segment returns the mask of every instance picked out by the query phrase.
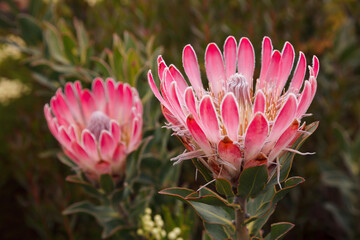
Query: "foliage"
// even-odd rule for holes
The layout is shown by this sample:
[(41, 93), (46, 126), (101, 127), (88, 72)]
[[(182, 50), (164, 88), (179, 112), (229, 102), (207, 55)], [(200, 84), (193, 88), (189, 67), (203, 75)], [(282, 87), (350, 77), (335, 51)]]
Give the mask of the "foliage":
[[(138, 88), (144, 104), (144, 138), (151, 136), (142, 154), (135, 152), (128, 164), (134, 181), (130, 183), (135, 191), (127, 193), (129, 203), (139, 201), (139, 209), (133, 216), (140, 216), (147, 205), (155, 211), (167, 215), (166, 220), (172, 219), (179, 225), (194, 239), (201, 239), (203, 226), (199, 220), (189, 221), (194, 212), (171, 198), (156, 194), (160, 189), (178, 186), (195, 190), (209, 180), (194, 179), (195, 170), (191, 162), (175, 166), (168, 159), (180, 153), (179, 142), (170, 136), (170, 131), (161, 128), (164, 121), (158, 104), (154, 99), (147, 86), (145, 72), (148, 68), (155, 69), (156, 57), (166, 48), (164, 59), (177, 65), (181, 65), (181, 48), (190, 42), (198, 52), (206, 47), (207, 42), (223, 42), (227, 35), (251, 37), (258, 57), (262, 36), (269, 35), (277, 49), (287, 40), (310, 57), (312, 53), (319, 57), (321, 66), (318, 84), (318, 93), (309, 111), (315, 115), (308, 120), (320, 119), (320, 124), (316, 134), (309, 139), (302, 149), (317, 152), (315, 156), (296, 157), (296, 161), (284, 163), (280, 173), (282, 185), (294, 181), (303, 182), (300, 178), (287, 178), (296, 175), (302, 176), (307, 180), (292, 191), (278, 204), (277, 210), (272, 212), (273, 199), (269, 197), (265, 202), (269, 222), (279, 222), (273, 225), (265, 224), (263, 228), (268, 235), (259, 235), (260, 219), (251, 218), (247, 221), (255, 236), (276, 239), (293, 226), (285, 221), (293, 222), (295, 226), (287, 235), (287, 239), (356, 239), (360, 237), (359, 186), (360, 92), (359, 78), (360, 70), (360, 5), (354, 0), (311, 1), (247, 1), (243, 0), (217, 1), (177, 1), (143, 0), (99, 1), (92, 6), (82, 0), (28, 0), (14, 1), (8, 0), (0, 2), (0, 44), (15, 44), (22, 52), (20, 59), (8, 58), (0, 62), (0, 76), (9, 79), (17, 79), (30, 89), (17, 99), (11, 99), (7, 105), (0, 104), (0, 142), (0, 182), (1, 210), (0, 230), (3, 239), (18, 239), (26, 236), (32, 239), (99, 239), (101, 231), (92, 217), (84, 214), (62, 215), (62, 211), (72, 203), (87, 198), (90, 190), (83, 185), (66, 182), (65, 177), (74, 173), (56, 160), (60, 149), (48, 131), (41, 109), (54, 93), (55, 89), (64, 85), (65, 81), (81, 80), (86, 86), (94, 76), (113, 77), (118, 80), (125, 81)], [(242, 192), (252, 197), (253, 217), (263, 212), (257, 211), (256, 200), (282, 190), (276, 187), (276, 175), (269, 176), (272, 185), (261, 192), (240, 187)], [(233, 191), (221, 178), (214, 185), (201, 190), (212, 192), (216, 189), (224, 200), (230, 203)], [(223, 236), (224, 227), (212, 221), (203, 225), (210, 235)], [(89, 202), (81, 206), (96, 210), (101, 198), (92, 197)], [(25, 46), (19, 46), (7, 38), (10, 34), (19, 36), (25, 41)], [(133, 198), (136, 192), (146, 199), (142, 202)], [(109, 219), (96, 216), (97, 220), (107, 225)], [(106, 197), (111, 196), (111, 184), (102, 186), (108, 190)], [(198, 207), (210, 203), (200, 200), (194, 204)], [(229, 207), (221, 199), (215, 206)], [(187, 216), (182, 223), (176, 222), (183, 215)], [(102, 188), (92, 188), (94, 194)], [(109, 201), (110, 211), (114, 204)], [(227, 212), (222, 211), (223, 216), (228, 216)], [(203, 239), (208, 237), (204, 232)]]

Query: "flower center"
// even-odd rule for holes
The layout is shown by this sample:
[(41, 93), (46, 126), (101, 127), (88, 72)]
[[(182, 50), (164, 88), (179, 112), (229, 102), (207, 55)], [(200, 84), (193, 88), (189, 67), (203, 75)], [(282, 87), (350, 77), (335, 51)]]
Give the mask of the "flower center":
[(244, 76), (238, 73), (236, 73), (231, 76), (227, 84), (228, 90), (229, 92), (233, 92), (236, 98), (239, 102), (239, 104), (244, 105), (246, 105), (251, 102), (250, 95), (250, 91), (249, 86)]
[(250, 94), (250, 89), (245, 77), (242, 74), (236, 73), (231, 76), (230, 77), (227, 83), (228, 92), (230, 92), (234, 93), (236, 99), (237, 99), (239, 106), (239, 116), (240, 120), (239, 133), (241, 135), (243, 135), (247, 127), (248, 123), (251, 119), (252, 113), (252, 106)]
[(89, 120), (87, 125), (87, 129), (92, 133), (93, 133), (97, 140), (99, 137), (101, 133), (102, 130), (109, 130), (110, 128), (110, 118), (102, 112), (100, 111), (97, 111), (93, 112)]

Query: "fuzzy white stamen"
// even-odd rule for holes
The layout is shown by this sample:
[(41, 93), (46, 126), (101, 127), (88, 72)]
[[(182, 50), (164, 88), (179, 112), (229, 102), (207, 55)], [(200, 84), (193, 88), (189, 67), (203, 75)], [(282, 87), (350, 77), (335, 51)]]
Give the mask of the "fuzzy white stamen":
[(96, 111), (94, 112), (93, 112), (88, 122), (87, 127), (91, 133), (93, 133), (97, 140), (98, 138), (99, 140), (100, 133), (101, 135), (102, 130), (109, 130), (110, 128), (110, 118), (102, 112), (100, 111)]

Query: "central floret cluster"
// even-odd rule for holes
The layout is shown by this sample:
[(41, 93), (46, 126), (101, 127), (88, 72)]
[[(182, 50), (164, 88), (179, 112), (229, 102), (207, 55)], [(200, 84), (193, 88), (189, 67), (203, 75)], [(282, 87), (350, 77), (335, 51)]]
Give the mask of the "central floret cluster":
[(210, 43), (207, 47), (205, 55), (205, 66), (209, 89), (204, 89), (196, 55), (192, 47), (188, 44), (183, 51), (183, 66), (190, 83), (190, 86), (177, 68), (173, 65), (167, 66), (160, 55), (158, 59), (158, 72), (160, 80), (160, 93), (149, 70), (148, 77), (149, 85), (162, 106), (163, 113), (168, 122), (168, 125), (186, 146), (187, 151), (172, 160), (179, 162), (187, 159), (196, 158), (204, 165), (213, 172), (214, 177), (223, 177), (234, 182), (244, 168), (265, 164), (270, 166), (282, 151), (291, 151), (290, 146), (301, 135), (305, 125), (300, 126), (301, 118), (305, 116), (306, 112), (314, 97), (317, 85), (316, 79), (319, 68), (318, 59), (314, 56), (312, 65), (309, 69), (309, 77), (303, 85), (306, 69), (306, 60), (304, 55), (301, 51), (299, 59), (286, 92), (284, 89), (292, 70), (295, 56), (294, 50), (291, 44), (286, 42), (281, 53), (273, 49), (271, 41), (267, 36), (263, 39), (261, 69), (259, 78), (254, 82), (255, 56), (253, 46), (247, 38), (242, 38), (238, 46), (234, 37), (228, 37), (225, 42), (223, 55), (215, 43)]

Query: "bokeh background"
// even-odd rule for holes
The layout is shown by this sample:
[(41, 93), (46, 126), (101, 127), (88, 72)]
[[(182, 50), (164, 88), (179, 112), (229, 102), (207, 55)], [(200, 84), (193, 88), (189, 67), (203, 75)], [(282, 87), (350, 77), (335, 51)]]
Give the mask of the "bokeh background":
[[(48, 102), (55, 90), (67, 81), (81, 80), (84, 86), (90, 86), (91, 79), (97, 76), (109, 77), (128, 82), (138, 88), (144, 103), (144, 137), (154, 136), (148, 149), (148, 156), (141, 163), (141, 179), (149, 185), (146, 204), (159, 213), (168, 214), (168, 221), (182, 217), (181, 224), (188, 227), (188, 239), (198, 239), (202, 227), (191, 210), (174, 201), (160, 197), (155, 193), (163, 188), (171, 186), (199, 187), (202, 181), (194, 179), (195, 169), (189, 161), (172, 168), (169, 159), (182, 151), (181, 143), (165, 129), (161, 128), (165, 119), (161, 117), (159, 105), (147, 87), (146, 73), (149, 68), (156, 72), (156, 56), (162, 54), (167, 63), (173, 63), (181, 69), (182, 48), (189, 43), (193, 45), (201, 61), (208, 42), (216, 42), (220, 47), (228, 35), (234, 35), (238, 41), (242, 35), (250, 38), (255, 48), (256, 58), (260, 59), (261, 43), (263, 36), (270, 36), (275, 48), (281, 49), (285, 41), (293, 43), (297, 56), (299, 51), (304, 52), (310, 65), (312, 55), (318, 56), (321, 65), (318, 80), (318, 92), (309, 111), (314, 114), (307, 118), (307, 122), (320, 121), (319, 128), (302, 147), (303, 151), (316, 152), (316, 155), (295, 157), (291, 174), (305, 177), (306, 182), (295, 189), (280, 202), (270, 222), (288, 221), (296, 224), (295, 228), (287, 235), (285, 239), (360, 239), (360, 9), (360, 3), (356, 0), (308, 0), (280, 1), (260, 0), (256, 1), (242, 0), (223, 1), (219, 0), (55, 0), (1, 0), (0, 5), (0, 233), (2, 240), (30, 239), (99, 239), (101, 230), (91, 216), (79, 215), (64, 216), (60, 213), (71, 203), (86, 198), (79, 187), (64, 180), (72, 171), (57, 159), (56, 154), (61, 150), (48, 130), (43, 114), (43, 105)], [(259, 72), (259, 59), (256, 64), (256, 76)]]

